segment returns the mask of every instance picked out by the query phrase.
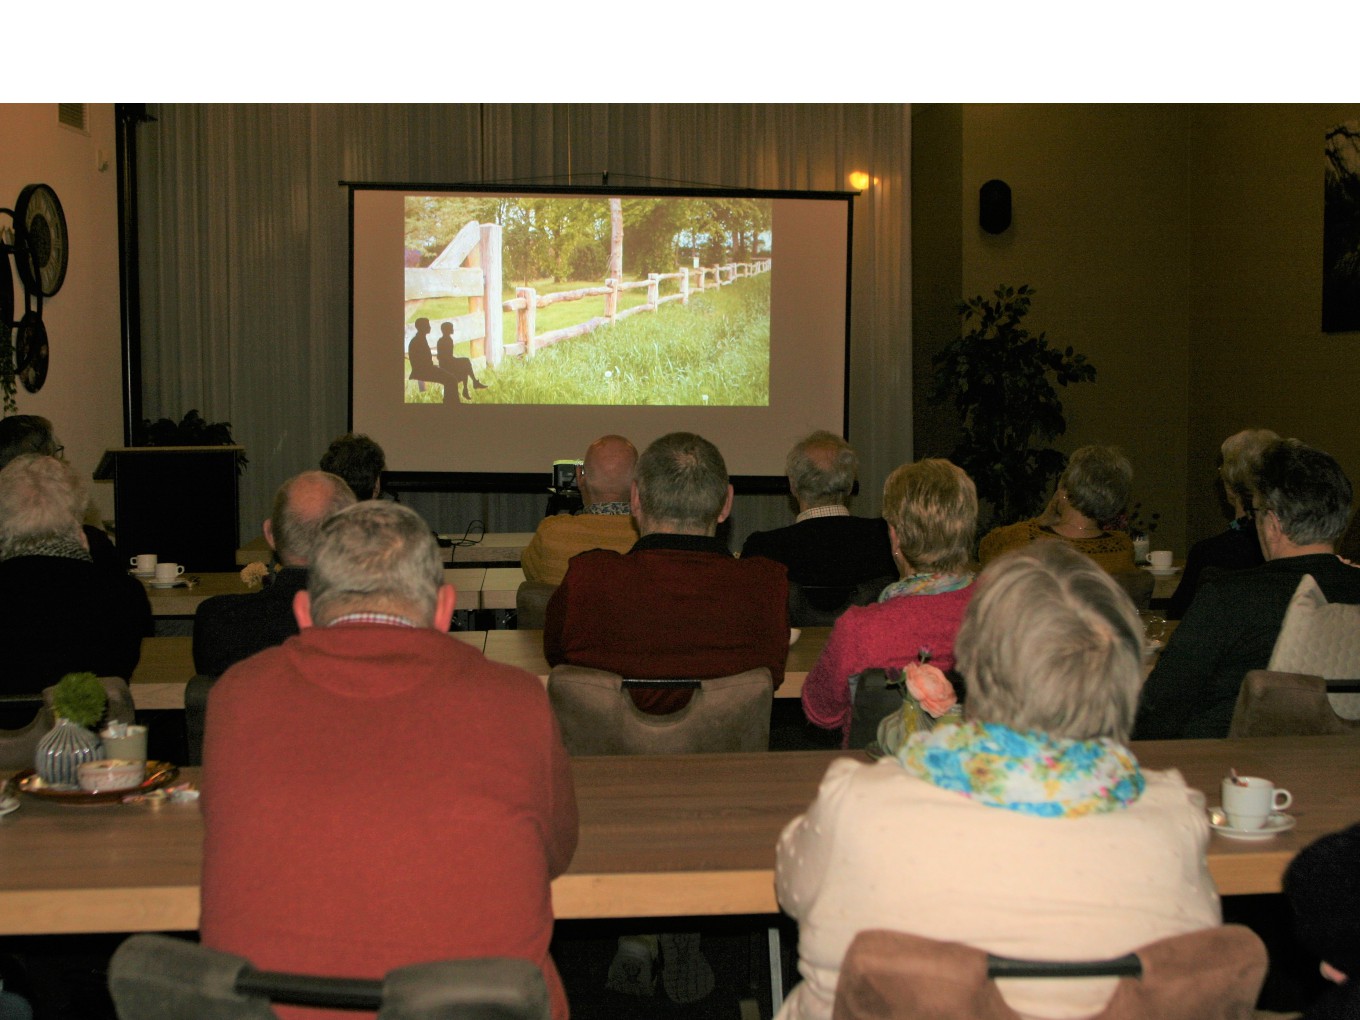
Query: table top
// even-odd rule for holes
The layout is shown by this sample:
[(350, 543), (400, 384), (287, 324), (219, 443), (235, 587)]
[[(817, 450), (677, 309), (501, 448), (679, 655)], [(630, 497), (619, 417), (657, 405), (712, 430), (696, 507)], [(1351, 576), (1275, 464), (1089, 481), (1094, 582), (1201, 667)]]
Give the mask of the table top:
[[(694, 916), (777, 912), (773, 882), (776, 838), (786, 823), (807, 808), (830, 761), (844, 753), (821, 751), (655, 757), (578, 758), (572, 761), (581, 821), (579, 848), (568, 872), (553, 883), (554, 911), (559, 918)], [(0, 820), (0, 860), (25, 863), (0, 869), (0, 934), (196, 929), (202, 828), (197, 804), (117, 805), (84, 808), (50, 803), (24, 795), (20, 809)], [(1262, 842), (1238, 842), (1213, 834), (1208, 849), (1209, 867), (1222, 895), (1278, 892), (1284, 868), (1299, 848), (1360, 818), (1360, 735), (1325, 737), (1138, 743), (1134, 749), (1146, 768), (1178, 767), (1190, 785), (1204, 791), (1211, 806), (1228, 768), (1267, 776), (1294, 793), (1295, 829)], [(185, 777), (196, 780), (202, 770), (185, 769)]]
[[(185, 572), (186, 583), (169, 588), (154, 587), (144, 580), (153, 616), (165, 618), (192, 618), (201, 602), (210, 597), (223, 594), (244, 594), (259, 590), (259, 586), (247, 587), (237, 571), (224, 572)], [(445, 569), (445, 580), (457, 589), (459, 609), (480, 609), (481, 592), (488, 572), (485, 568), (470, 566), (460, 566)], [(514, 606), (514, 594), (512, 590), (509, 605)]]
[[(460, 564), (482, 564), (500, 562), (518, 563), (522, 552), (533, 536), (533, 532), (515, 533), (486, 533), (478, 540), (468, 545), (441, 546), (441, 552), (446, 563)], [(254, 562), (270, 562), (272, 552), (262, 535), (258, 536), (236, 550), (236, 561), (239, 566)], [(442, 535), (441, 538), (457, 542), (462, 539), (462, 535)]]

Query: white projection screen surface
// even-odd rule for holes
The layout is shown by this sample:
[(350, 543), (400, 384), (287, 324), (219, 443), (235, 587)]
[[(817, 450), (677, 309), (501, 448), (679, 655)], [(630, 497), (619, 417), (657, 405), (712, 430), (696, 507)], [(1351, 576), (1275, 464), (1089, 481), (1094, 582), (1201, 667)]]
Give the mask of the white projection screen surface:
[(693, 431), (717, 443), (733, 476), (781, 477), (788, 448), (816, 428), (844, 434), (847, 420), (851, 195), (846, 193), (492, 189), (450, 190), (428, 187), (351, 184), (351, 427), (383, 445), (389, 471), (467, 475), (547, 475), (554, 460), (578, 458), (593, 439), (612, 432), (629, 437), (640, 448), (667, 431)]

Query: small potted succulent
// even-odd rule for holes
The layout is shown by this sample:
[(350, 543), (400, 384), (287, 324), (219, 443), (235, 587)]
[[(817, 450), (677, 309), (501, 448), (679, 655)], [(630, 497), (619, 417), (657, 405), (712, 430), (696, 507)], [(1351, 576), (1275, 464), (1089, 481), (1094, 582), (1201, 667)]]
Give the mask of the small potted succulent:
[(102, 743), (95, 729), (104, 716), (107, 706), (107, 692), (94, 673), (68, 673), (56, 684), (52, 698), (52, 712), (55, 718), (55, 727), (39, 742), (35, 756), (35, 769), (44, 782), (50, 785), (74, 788), (77, 784), (77, 771), (80, 763), (100, 759), (103, 753)]

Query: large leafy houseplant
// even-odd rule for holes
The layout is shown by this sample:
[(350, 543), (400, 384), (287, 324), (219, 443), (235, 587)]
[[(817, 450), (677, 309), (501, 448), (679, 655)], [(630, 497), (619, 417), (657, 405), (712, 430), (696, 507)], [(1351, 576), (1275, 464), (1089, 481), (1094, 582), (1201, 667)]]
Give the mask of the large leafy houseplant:
[(1044, 504), (1053, 480), (1064, 467), (1065, 455), (1047, 445), (1067, 430), (1058, 388), (1095, 379), (1096, 370), (1082, 354), (1052, 346), (1043, 332), (1032, 334), (1023, 323), (1035, 290), (1026, 284), (1015, 288), (1003, 285), (997, 288), (991, 301), (979, 294), (957, 306), (962, 319), (960, 336), (934, 357), (933, 401), (951, 401), (961, 417), (961, 437), (949, 457), (975, 481), (979, 497), (990, 509), (979, 522), (980, 534), (995, 525), (1033, 516)]

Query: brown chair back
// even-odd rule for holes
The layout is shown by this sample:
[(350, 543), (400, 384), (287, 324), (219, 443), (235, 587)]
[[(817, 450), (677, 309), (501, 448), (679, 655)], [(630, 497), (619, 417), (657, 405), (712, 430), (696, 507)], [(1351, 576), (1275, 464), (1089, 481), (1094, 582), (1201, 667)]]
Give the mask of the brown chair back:
[(1142, 611), (1149, 610), (1156, 580), (1151, 573), (1140, 569), (1132, 571), (1125, 571), (1112, 574), (1112, 578), (1120, 585), (1129, 596), (1138, 610)]
[[(1019, 1015), (1006, 1004), (994, 980), (1009, 961), (972, 947), (898, 932), (874, 930), (857, 934), (842, 963), (832, 1020), (1019, 1020)], [(1120, 977), (1112, 999), (1092, 1020), (1251, 1020), (1268, 961), (1262, 941), (1245, 926), (1227, 925), (1163, 939), (1137, 950), (1138, 977)], [(1032, 976), (1087, 976), (1126, 973), (1124, 958), (1092, 967), (1091, 963), (1046, 963), (1035, 969)]]
[(1338, 716), (1328, 696), (1327, 682), (1320, 676), (1264, 670), (1252, 670), (1246, 674), (1236, 702), (1228, 734), (1230, 738), (1247, 737), (1333, 735), (1360, 731), (1360, 721), (1344, 719)]
[(546, 610), (549, 601), (557, 586), (542, 582), (526, 580), (519, 585), (516, 594), (516, 628), (523, 630), (544, 630)]
[(668, 715), (650, 715), (637, 709), (619, 674), (565, 664), (551, 669), (547, 691), (570, 755), (651, 754), (763, 751), (768, 749), (773, 687), (769, 670), (763, 667), (732, 676), (699, 681), (687, 706)]

